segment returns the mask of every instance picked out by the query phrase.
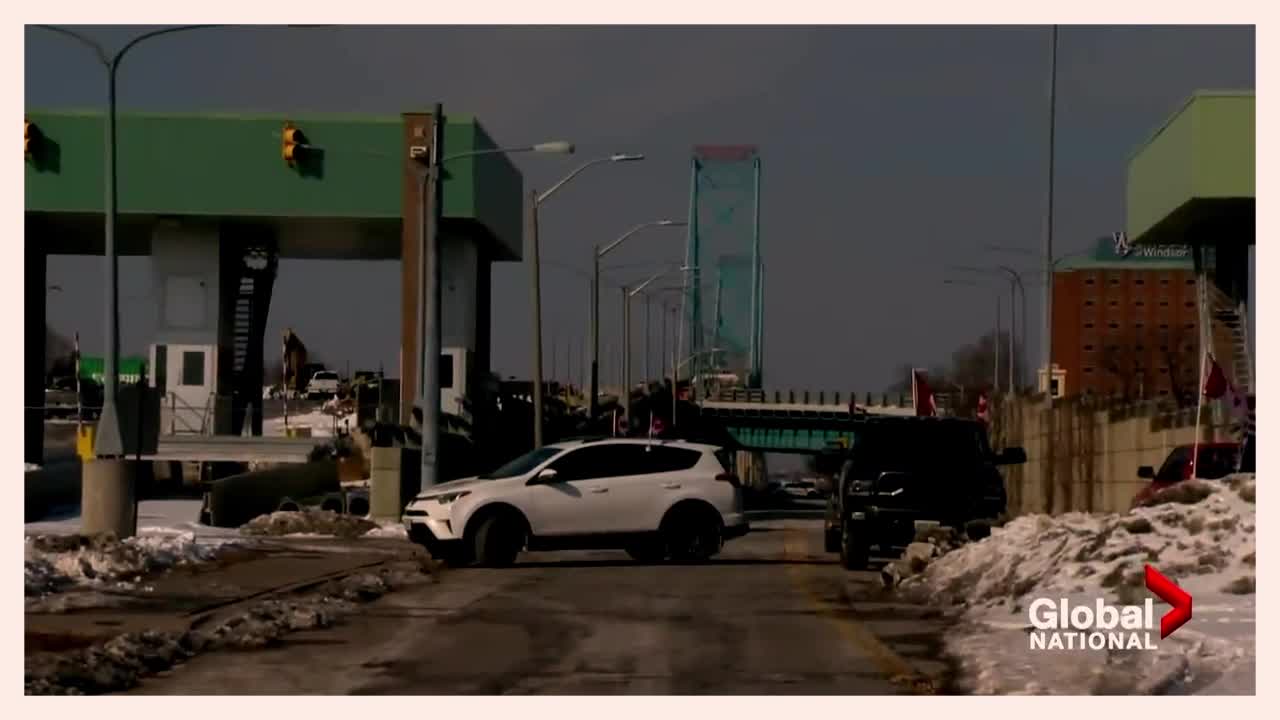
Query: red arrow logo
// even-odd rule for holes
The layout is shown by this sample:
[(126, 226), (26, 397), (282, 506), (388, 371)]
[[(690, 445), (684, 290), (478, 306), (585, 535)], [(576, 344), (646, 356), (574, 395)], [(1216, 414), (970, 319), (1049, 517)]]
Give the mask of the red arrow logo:
[(1163, 600), (1171, 605), (1172, 609), (1161, 617), (1160, 623), (1161, 639), (1165, 638), (1192, 618), (1192, 597), (1148, 563), (1145, 567), (1145, 581), (1148, 589)]

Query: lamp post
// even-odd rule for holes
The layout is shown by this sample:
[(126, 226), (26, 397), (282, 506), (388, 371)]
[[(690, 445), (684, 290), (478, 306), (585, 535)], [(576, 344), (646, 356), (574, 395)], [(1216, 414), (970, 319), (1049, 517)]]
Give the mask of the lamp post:
[(52, 25), (33, 25), (33, 27), (70, 38), (91, 49), (106, 71), (107, 106), (104, 124), (104, 249), (105, 291), (104, 304), (105, 344), (103, 378), (103, 402), (94, 449), (99, 457), (119, 459), (124, 455), (123, 441), (118, 412), (119, 321), (118, 256), (115, 240), (117, 217), (117, 189), (118, 179), (116, 157), (117, 142), (116, 131), (117, 101), (116, 93), (117, 75), (121, 62), (132, 49), (144, 41), (157, 37), (182, 32), (219, 27), (215, 25), (189, 25), (153, 30), (134, 37), (113, 54), (91, 38), (72, 30)]
[[(630, 299), (642, 291), (657, 279), (674, 272), (685, 272), (694, 269), (688, 266), (678, 266), (657, 272), (634, 288), (623, 287), (623, 376), (624, 416), (629, 424), (631, 420), (631, 381), (630, 368), (631, 352), (630, 313)], [(646, 372), (649, 349), (648, 327), (646, 322), (645, 354), (646, 358)]]
[[(1008, 392), (1016, 392), (1015, 377), (1015, 369), (1016, 365), (1015, 348), (1017, 344), (1017, 338), (1014, 331), (1015, 321), (1015, 302), (1017, 298), (1017, 293), (1021, 295), (1022, 304), (1020, 316), (1022, 320), (1021, 342), (1025, 345), (1026, 339), (1026, 295), (1021, 273), (1014, 269), (1004, 265), (997, 265), (990, 269), (967, 266), (948, 266), (952, 269), (962, 271), (979, 273), (1000, 272), (1010, 277), (1010, 311), (1008, 361)], [(997, 349), (999, 345), (999, 339), (997, 335)]]
[(541, 194), (532, 190), (530, 201), (530, 226), (531, 236), (530, 247), (531, 261), (530, 265), (533, 314), (533, 368), (534, 448), (540, 448), (543, 444), (544, 412), (543, 389), (542, 341), (540, 274), (540, 255), (538, 215), (540, 205), (571, 180), (588, 168), (607, 163), (629, 162), (643, 160), (643, 154), (616, 153), (609, 156), (595, 159), (582, 164)]
[(647, 228), (664, 227), (684, 227), (687, 223), (665, 219), (637, 224), (606, 246), (596, 246), (593, 251), (592, 261), (593, 267), (592, 279), (591, 330), (592, 356), (590, 384), (590, 416), (593, 420), (599, 412), (599, 314), (600, 270), (600, 259), (615, 249), (630, 237)]
[[(999, 341), (1001, 330), (1001, 310), (1000, 295), (996, 293), (995, 330), (993, 348), (993, 395), (999, 392), (1000, 360), (1000, 352)], [(956, 286), (981, 287), (979, 284), (948, 279), (943, 280), (943, 284)]]
[(438, 235), (442, 212), (441, 173), (444, 163), (458, 159), (483, 155), (525, 153), (572, 154), (575, 146), (562, 140), (527, 146), (476, 150), (444, 156), (443, 138), (444, 120), (442, 105), (437, 102), (433, 111), (433, 140), (425, 166), (419, 165), (420, 190), (417, 201), (420, 224), (419, 238), (418, 367), (418, 396), (423, 415), (422, 428), (420, 488), (426, 490), (437, 483), (440, 403), (440, 357), (442, 346), (441, 293), (441, 246)]

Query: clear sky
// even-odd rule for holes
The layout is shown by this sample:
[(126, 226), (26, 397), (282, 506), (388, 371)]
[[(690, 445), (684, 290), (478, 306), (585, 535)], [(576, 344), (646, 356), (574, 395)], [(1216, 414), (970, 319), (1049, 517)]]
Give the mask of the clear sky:
[[(542, 221), (547, 369), (566, 375), (568, 347), (584, 341), (590, 248), (640, 221), (688, 214), (690, 148), (696, 144), (756, 143), (763, 157), (762, 234), (767, 271), (764, 361), (767, 387), (880, 391), (903, 361), (925, 366), (945, 361), (952, 349), (991, 328), (993, 291), (942, 284), (947, 264), (1035, 266), (1043, 239), (1047, 146), (1049, 39), (1048, 27), (606, 28), (349, 28), (220, 28), (153, 41), (131, 53), (121, 72), (119, 97), (122, 109), (396, 113), (444, 102), (446, 110), (477, 115), (501, 145), (567, 138), (579, 146), (576, 157), (517, 156), (528, 187), (544, 188), (582, 160), (616, 151), (644, 152), (648, 161), (595, 170), (544, 206)], [(1252, 89), (1255, 79), (1253, 28), (1107, 28), (1071, 26), (1059, 31), (1055, 249), (1072, 252), (1123, 226), (1127, 156), (1196, 89)], [(291, 326), (333, 366), (397, 368), (399, 278), (396, 263), (288, 261), (281, 264), (267, 333)], [(26, 30), (26, 103), (33, 107), (100, 107), (104, 101), (102, 73), (86, 51), (64, 39)], [(49, 297), (49, 323), (62, 332), (80, 331), (87, 352), (101, 347), (101, 259), (54, 257), (49, 262), (49, 282), (65, 289)], [(504, 375), (529, 375), (528, 272), (522, 264), (494, 266), (493, 368)], [(147, 259), (123, 261), (124, 350), (142, 352), (154, 325)], [(608, 261), (622, 266), (606, 282), (631, 282), (682, 256), (682, 233), (639, 236)], [(606, 292), (602, 348), (615, 347), (617, 300)], [(1029, 348), (1038, 349), (1040, 289), (1029, 287)], [(93, 32), (114, 46), (132, 33), (128, 27)], [(1024, 248), (1028, 255), (995, 255), (981, 249), (990, 243)]]

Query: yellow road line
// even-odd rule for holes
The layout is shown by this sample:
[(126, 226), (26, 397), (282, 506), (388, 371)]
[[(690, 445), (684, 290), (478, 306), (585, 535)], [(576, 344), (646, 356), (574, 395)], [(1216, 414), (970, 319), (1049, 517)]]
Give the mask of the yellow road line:
[[(905, 659), (882, 642), (860, 622), (838, 612), (839, 608), (821, 595), (814, 580), (814, 565), (788, 562), (785, 566), (797, 585), (804, 591), (808, 600), (817, 612), (832, 622), (845, 640), (871, 658), (879, 671), (895, 684), (909, 684), (914, 692), (928, 695), (935, 691), (933, 683), (918, 671)], [(796, 528), (788, 527), (782, 531), (784, 545), (783, 550), (784, 559), (791, 560), (803, 559), (809, 554), (803, 536)]]

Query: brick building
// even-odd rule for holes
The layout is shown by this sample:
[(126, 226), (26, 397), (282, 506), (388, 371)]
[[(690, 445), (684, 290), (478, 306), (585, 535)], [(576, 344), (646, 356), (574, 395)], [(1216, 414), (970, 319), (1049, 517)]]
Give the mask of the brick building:
[(1089, 394), (1135, 398), (1195, 398), (1199, 381), (1197, 284), (1189, 247), (1118, 248), (1111, 238), (1100, 239), (1091, 254), (1063, 260), (1054, 276), (1053, 305), (1053, 359), (1057, 367), (1062, 396)]

